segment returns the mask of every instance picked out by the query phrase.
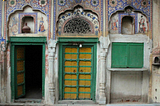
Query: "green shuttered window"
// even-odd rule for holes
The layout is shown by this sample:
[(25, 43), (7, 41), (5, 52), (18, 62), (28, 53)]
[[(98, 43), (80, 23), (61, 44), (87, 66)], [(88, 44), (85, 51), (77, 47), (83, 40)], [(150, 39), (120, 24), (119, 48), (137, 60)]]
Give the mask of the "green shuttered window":
[(142, 43), (112, 43), (112, 60), (111, 67), (114, 68), (142, 68), (143, 66), (143, 50), (144, 44)]

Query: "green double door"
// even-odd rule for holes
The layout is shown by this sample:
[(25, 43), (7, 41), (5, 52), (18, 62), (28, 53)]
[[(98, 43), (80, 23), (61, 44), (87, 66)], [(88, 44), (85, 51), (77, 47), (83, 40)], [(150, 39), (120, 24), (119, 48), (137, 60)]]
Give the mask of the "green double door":
[(80, 45), (75, 46), (63, 45), (62, 43), (60, 46), (61, 50), (60, 51), (60, 67), (59, 65), (60, 71), (59, 75), (60, 93), (60, 99), (63, 100), (94, 100), (95, 98), (95, 82), (96, 76), (95, 78), (96, 70), (95, 72), (96, 66), (96, 57), (95, 59), (96, 52), (95, 54), (96, 47), (93, 45), (84, 45), (81, 47), (78, 46)]

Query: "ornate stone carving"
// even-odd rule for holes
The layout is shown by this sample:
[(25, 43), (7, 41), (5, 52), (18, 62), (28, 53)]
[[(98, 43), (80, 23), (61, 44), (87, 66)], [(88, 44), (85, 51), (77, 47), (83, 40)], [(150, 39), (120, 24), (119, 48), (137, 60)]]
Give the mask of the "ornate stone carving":
[(85, 34), (91, 32), (91, 29), (89, 23), (84, 20), (80, 18), (77, 18), (73, 19), (67, 22), (64, 27), (64, 33), (79, 33), (77, 34), (81, 33)]

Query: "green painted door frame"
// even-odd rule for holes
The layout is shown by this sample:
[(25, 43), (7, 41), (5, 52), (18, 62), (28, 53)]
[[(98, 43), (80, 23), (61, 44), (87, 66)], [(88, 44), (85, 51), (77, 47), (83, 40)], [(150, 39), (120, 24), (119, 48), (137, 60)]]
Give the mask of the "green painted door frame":
[(95, 97), (96, 85), (96, 72), (97, 66), (96, 68), (97, 64), (97, 48), (98, 38), (60, 38), (58, 39), (59, 45), (59, 100), (63, 100), (63, 95), (64, 97), (63, 90), (64, 90), (63, 87), (63, 76), (64, 68), (62, 66), (63, 62), (64, 64), (63, 60), (64, 56), (62, 55), (64, 55), (63, 51), (64, 53), (63, 47), (68, 46), (74, 46), (75, 43), (75, 45), (78, 44), (82, 44), (82, 48), (84, 44), (85, 47), (86, 46), (90, 46), (91, 47), (92, 45), (93, 49), (93, 52), (92, 50), (93, 54), (93, 63), (91, 67), (92, 67), (93, 73), (92, 72), (93, 77), (91, 78), (93, 78), (91, 83), (92, 83), (91, 99), (94, 101), (95, 101)]
[(11, 94), (12, 102), (15, 98), (15, 94), (16, 96), (15, 91), (16, 93), (15, 88), (15, 63), (16, 63), (15, 60), (16, 62), (15, 55), (16, 55), (15, 48), (16, 46), (20, 46), (35, 45), (41, 45), (42, 47), (42, 97), (46, 96), (44, 95), (45, 87), (45, 51), (46, 37), (10, 37), (10, 41), (7, 42), (10, 42), (11, 46), (10, 50), (11, 54), (10, 52), (11, 71)]

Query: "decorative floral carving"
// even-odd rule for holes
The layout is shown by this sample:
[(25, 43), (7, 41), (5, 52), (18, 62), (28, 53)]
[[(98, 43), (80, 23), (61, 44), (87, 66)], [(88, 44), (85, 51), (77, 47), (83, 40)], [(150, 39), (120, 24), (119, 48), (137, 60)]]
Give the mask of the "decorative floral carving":
[(112, 7), (116, 7), (117, 5), (117, 0), (110, 0), (109, 3), (111, 6)]
[(43, 7), (47, 5), (47, 0), (39, 0), (39, 4), (42, 8)]
[(66, 0), (58, 0), (58, 5), (63, 6), (66, 4)]
[(146, 8), (148, 5), (148, 0), (142, 0), (141, 4), (142, 6), (142, 7)]
[(16, 0), (9, 0), (9, 6), (13, 7), (16, 6)]
[(64, 27), (64, 33), (81, 33), (85, 34), (91, 32), (91, 30), (90, 26), (88, 22), (80, 18), (77, 18), (73, 19), (67, 22)]
[(97, 6), (99, 5), (99, 0), (91, 0), (91, 5), (96, 7)]

